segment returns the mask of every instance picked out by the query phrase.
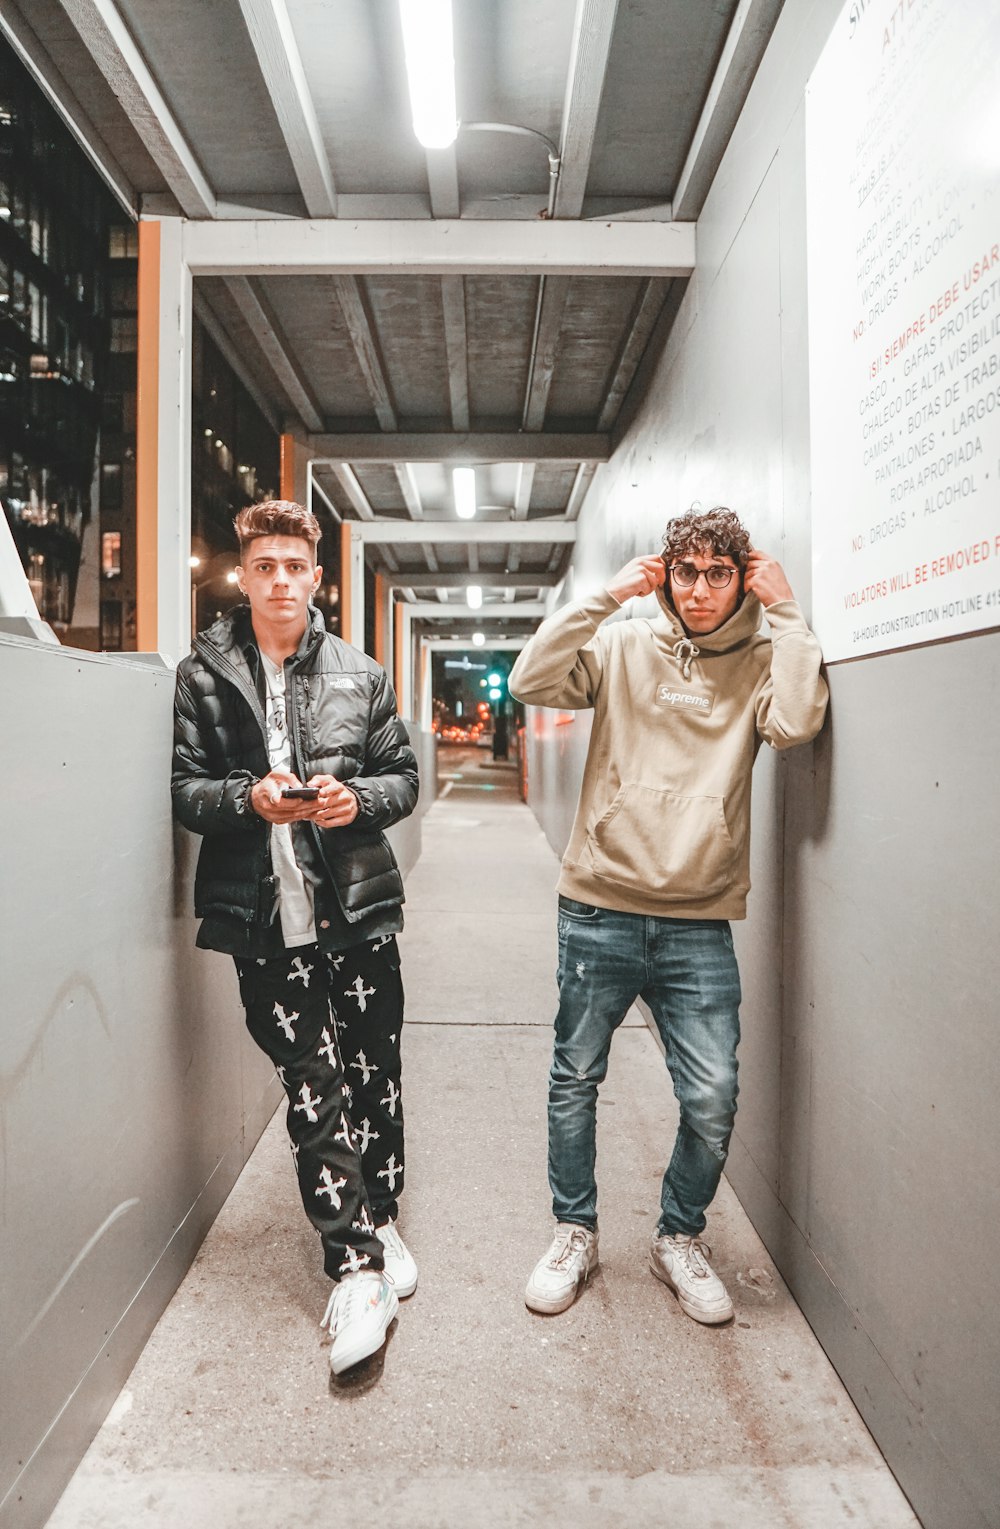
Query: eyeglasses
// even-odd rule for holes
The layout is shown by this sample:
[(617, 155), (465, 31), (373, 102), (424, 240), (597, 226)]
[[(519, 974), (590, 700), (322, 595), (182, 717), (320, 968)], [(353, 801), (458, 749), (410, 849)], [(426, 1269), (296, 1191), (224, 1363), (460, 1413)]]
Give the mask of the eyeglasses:
[(685, 588), (693, 587), (703, 574), (707, 584), (711, 589), (723, 589), (727, 587), (738, 570), (721, 564), (712, 564), (706, 569), (699, 569), (690, 562), (680, 562), (668, 566), (669, 570), (678, 586)]

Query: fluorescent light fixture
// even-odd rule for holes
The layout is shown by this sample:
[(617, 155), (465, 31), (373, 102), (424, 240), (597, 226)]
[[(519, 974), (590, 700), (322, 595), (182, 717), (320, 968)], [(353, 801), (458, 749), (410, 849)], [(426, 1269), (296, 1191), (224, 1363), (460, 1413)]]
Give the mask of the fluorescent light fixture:
[(481, 608), (483, 599), (481, 587), (473, 585), (466, 586), (466, 599), (468, 608), (474, 610)]
[(483, 647), (485, 644), (485, 635), (481, 632), (474, 632), (472, 639), (473, 645), (477, 647)]
[(451, 0), (399, 0), (399, 5), (414, 131), (419, 142), (427, 149), (444, 149), (454, 143), (458, 132)]
[(454, 503), (458, 518), (467, 520), (476, 517), (476, 490), (475, 469), (471, 467), (457, 467), (452, 470)]

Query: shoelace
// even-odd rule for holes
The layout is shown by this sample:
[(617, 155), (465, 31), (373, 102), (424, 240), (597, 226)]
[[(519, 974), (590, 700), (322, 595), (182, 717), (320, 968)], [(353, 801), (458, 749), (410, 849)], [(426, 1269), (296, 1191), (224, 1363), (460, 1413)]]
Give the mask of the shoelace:
[(673, 1240), (674, 1246), (683, 1261), (688, 1272), (695, 1278), (710, 1278), (712, 1271), (708, 1262), (712, 1251), (709, 1245), (696, 1236), (686, 1240), (676, 1235)]
[(566, 1266), (577, 1252), (585, 1252), (587, 1245), (587, 1236), (585, 1230), (581, 1227), (575, 1227), (562, 1244), (560, 1248), (549, 1260), (549, 1267), (553, 1269), (560, 1269)]
[(401, 1239), (393, 1224), (389, 1222), (377, 1229), (377, 1234), (382, 1242), (384, 1248), (395, 1256), (401, 1259), (405, 1257), (405, 1250)]
[(320, 1327), (329, 1329), (330, 1335), (334, 1336), (339, 1327), (351, 1319), (354, 1307), (357, 1303), (366, 1301), (372, 1277), (356, 1276), (335, 1286), (329, 1300)]
[(685, 680), (691, 680), (691, 660), (699, 655), (700, 650), (690, 639), (685, 637), (678, 640), (674, 645), (671, 651), (682, 668), (682, 675)]

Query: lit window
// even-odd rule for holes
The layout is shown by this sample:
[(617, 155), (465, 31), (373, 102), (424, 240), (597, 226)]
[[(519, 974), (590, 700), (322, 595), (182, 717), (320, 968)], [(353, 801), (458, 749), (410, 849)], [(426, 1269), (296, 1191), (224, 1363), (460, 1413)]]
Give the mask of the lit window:
[(108, 531), (101, 534), (101, 570), (103, 578), (108, 579), (119, 577), (121, 573), (121, 531)]

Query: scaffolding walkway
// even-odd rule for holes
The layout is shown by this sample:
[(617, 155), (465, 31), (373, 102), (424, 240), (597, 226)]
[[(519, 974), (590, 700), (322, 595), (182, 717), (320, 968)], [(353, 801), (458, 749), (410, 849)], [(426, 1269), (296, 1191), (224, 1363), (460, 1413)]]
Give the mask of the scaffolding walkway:
[(328, 1296), (315, 1234), (302, 1216), (279, 1108), (49, 1523), (49, 1529), (286, 1529), (359, 1520), (422, 1529), (516, 1529), (537, 1525), (594, 1529), (683, 1523), (687, 1529), (912, 1529), (918, 1522), (726, 1181), (710, 1212), (707, 1239), (736, 1304), (736, 1321), (721, 1330), (698, 1327), (648, 1271), (646, 1257), (677, 1112), (656, 1042), (635, 1010), (617, 1035), (599, 1109), (602, 1266), (571, 1309), (556, 1318), (535, 1316), (523, 1307), (523, 1283), (552, 1235), (546, 1179), (545, 1106), (555, 988), (555, 857), (517, 792), (515, 770), (476, 751), (442, 751), (442, 794), (423, 821), (424, 852), (408, 883), (407, 926), (402, 942), (408, 1013), (403, 1049), (408, 1183), (399, 1225), (420, 1266), (420, 1285), (401, 1310), (382, 1355), (332, 1383), (319, 1322)]

